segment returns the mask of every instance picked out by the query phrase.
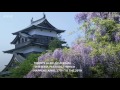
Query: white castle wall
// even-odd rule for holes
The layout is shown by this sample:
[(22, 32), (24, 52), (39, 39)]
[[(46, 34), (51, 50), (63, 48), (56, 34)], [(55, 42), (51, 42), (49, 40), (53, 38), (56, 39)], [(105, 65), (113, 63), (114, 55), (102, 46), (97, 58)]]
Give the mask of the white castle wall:
[(50, 30), (44, 30), (36, 29), (32, 29), (34, 30), (30, 30), (29, 34), (32, 35), (36, 34), (37, 35), (42, 35), (46, 36), (57, 37), (57, 33), (54, 31), (50, 32)]

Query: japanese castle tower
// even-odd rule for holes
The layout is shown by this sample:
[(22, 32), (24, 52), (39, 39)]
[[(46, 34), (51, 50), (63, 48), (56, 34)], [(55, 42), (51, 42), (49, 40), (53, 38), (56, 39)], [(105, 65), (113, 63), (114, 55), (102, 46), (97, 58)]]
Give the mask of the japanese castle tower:
[[(15, 39), (10, 43), (15, 45), (15, 49), (7, 50), (9, 51), (4, 51), (4, 53), (6, 53), (13, 54), (12, 58), (8, 64), (3, 70), (2, 72), (6, 72), (6, 74), (9, 70), (9, 68), (13, 67), (17, 64), (14, 63), (18, 62), (20, 63), (25, 60), (27, 56), (31, 53), (39, 53), (47, 50), (48, 48), (48, 46), (49, 42), (59, 35), (59, 34), (64, 32), (66, 30), (60, 30), (56, 28), (52, 25), (50, 24), (46, 18), (45, 14), (44, 13), (43, 18), (39, 19), (40, 20), (33, 21), (33, 17), (31, 20), (31, 24), (26, 28), (22, 30), (18, 31), (14, 33), (11, 34), (16, 35)], [(63, 43), (65, 43), (64, 40)]]

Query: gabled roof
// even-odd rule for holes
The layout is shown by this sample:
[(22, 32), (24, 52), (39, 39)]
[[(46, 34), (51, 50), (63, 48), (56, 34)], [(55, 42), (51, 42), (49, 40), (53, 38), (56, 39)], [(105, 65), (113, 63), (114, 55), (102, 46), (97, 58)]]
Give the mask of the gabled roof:
[(24, 58), (21, 54), (17, 54), (15, 53), (12, 57), (12, 58), (8, 64), (2, 71), (3, 72), (4, 72), (10, 68), (8, 67), (11, 67), (14, 61), (14, 58), (18, 59), (17, 60), (17, 62), (21, 63), (25, 60), (25, 56)]
[(19, 39), (19, 35), (17, 35), (13, 41), (12, 40), (11, 44), (15, 44), (18, 39)]
[(40, 24), (46, 20), (46, 17), (44, 17), (35, 21), (34, 22), (32, 17), (31, 24), (32, 25), (36, 25)]
[(19, 33), (19, 32), (26, 33), (30, 30), (33, 29), (35, 29), (35, 25), (31, 25), (27, 27), (22, 30), (18, 31), (14, 33), (11, 34), (16, 35), (20, 34)]
[(56, 28), (51, 24), (50, 24), (46, 18), (46, 16), (44, 16), (44, 17), (35, 21), (34, 22), (32, 18), (31, 23), (31, 25), (24, 29), (17, 32), (13, 33), (13, 35), (16, 35), (20, 32), (26, 32), (26, 33), (30, 30), (32, 29), (39, 28), (50, 30), (55, 31), (58, 33), (61, 33), (65, 31), (66, 30), (61, 30)]
[(21, 36), (27, 38), (31, 38), (31, 35), (24, 33), (19, 32), (19, 33), (11, 43), (11, 44), (15, 44), (19, 38), (19, 36)]
[(9, 68), (7, 67), (11, 67), (10, 66), (14, 60), (14, 55), (13, 55), (10, 61), (6, 67), (1, 71), (3, 72), (5, 71)]
[(31, 37), (29, 34), (19, 32), (19, 35), (26, 38)]
[(58, 29), (54, 27), (54, 26), (49, 23), (47, 19), (45, 19), (45, 20), (37, 25), (35, 26), (40, 26), (53, 29), (59, 30)]
[[(39, 43), (31, 42), (28, 44), (23, 46), (13, 49), (5, 51), (2, 52), (7, 53), (13, 54), (12, 53), (16, 50), (17, 50), (25, 48), (29, 46), (36, 46), (34, 45), (39, 46), (49, 46), (46, 44)], [(19, 53), (19, 52), (18, 51), (18, 53)]]

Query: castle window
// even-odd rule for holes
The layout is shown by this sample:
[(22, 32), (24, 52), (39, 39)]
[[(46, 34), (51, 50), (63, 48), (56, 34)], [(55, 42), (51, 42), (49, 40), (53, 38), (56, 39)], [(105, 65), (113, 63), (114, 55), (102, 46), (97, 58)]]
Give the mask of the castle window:
[(27, 38), (25, 38), (25, 43), (27, 40)]
[(21, 37), (21, 43), (25, 42), (24, 41), (23, 37), (22, 39)]
[(24, 40), (22, 37), (22, 42), (23, 44)]
[(27, 41), (30, 41), (30, 39), (27, 39)]
[(20, 39), (19, 38), (17, 44), (21, 43), (20, 42)]

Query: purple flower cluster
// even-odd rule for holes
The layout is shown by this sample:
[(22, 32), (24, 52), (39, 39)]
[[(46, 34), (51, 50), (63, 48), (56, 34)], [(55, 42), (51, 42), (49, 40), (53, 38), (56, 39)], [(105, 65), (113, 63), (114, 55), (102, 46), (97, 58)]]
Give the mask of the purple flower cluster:
[(116, 33), (115, 37), (115, 41), (118, 42), (120, 42), (120, 37), (119, 33)]
[[(87, 65), (92, 64), (92, 61), (89, 55), (89, 54), (91, 50), (91, 48), (90, 47), (86, 47), (84, 43), (82, 42), (83, 43), (76, 44), (67, 51), (65, 52), (61, 49), (57, 49), (52, 53), (47, 53), (43, 55), (38, 58), (38, 62), (41, 61), (45, 61), (46, 59), (50, 59), (51, 58), (59, 60), (61, 62), (71, 62), (71, 65), (74, 65), (77, 69), (82, 68), (83, 68)], [(42, 75), (44, 75), (39, 73), (37, 74), (38, 73), (29, 72), (27, 76), (25, 77), (30, 78), (34, 77), (33, 78), (36, 76), (43, 77)]]
[(62, 49), (57, 49), (53, 52), (52, 56), (57, 59), (60, 60), (61, 57), (63, 53)]
[(96, 17), (100, 17), (100, 13), (98, 12), (81, 12), (77, 14), (75, 18), (79, 24), (80, 23), (83, 21), (88, 21), (92, 18)]
[(115, 18), (112, 16), (116, 13), (114, 12), (81, 12), (77, 14), (75, 18), (76, 19), (78, 23), (80, 23), (84, 21), (88, 21), (93, 18), (98, 17), (102, 19), (111, 18), (109, 19), (113, 18), (111, 19)]
[(41, 72), (37, 72), (37, 73), (32, 71), (32, 70), (25, 76), (23, 77), (26, 78), (33, 78), (40, 77), (42, 73)]
[[(47, 53), (43, 55), (38, 58), (38, 62), (42, 61), (46, 61), (44, 60), (52, 58), (54, 59), (58, 59), (58, 60), (63, 62), (67, 61), (72, 63), (70, 64), (73, 65), (78, 69), (82, 68), (81, 69), (83, 70), (82, 74), (83, 72), (83, 76), (81, 77), (86, 77), (90, 75), (91, 71), (90, 72), (89, 68), (94, 66), (98, 63), (100, 63), (105, 66), (108, 70), (114, 67), (109, 66), (114, 64), (114, 60), (116, 59), (115, 57), (108, 54), (95, 55), (94, 57), (91, 57), (90, 54), (92, 50), (92, 48), (88, 46), (85, 45), (85, 43), (81, 42), (78, 44), (74, 44), (68, 51), (64, 52), (65, 51), (61, 49), (57, 49), (52, 53)], [(36, 72), (36, 73), (31, 71), (23, 78), (31, 78), (42, 77), (46, 78), (51, 77), (55, 77), (53, 76), (57, 74), (55, 73), (48, 73)], [(113, 64), (108, 64), (111, 62)]]
[(43, 61), (47, 59), (51, 58), (52, 54), (53, 53), (47, 53), (43, 55), (42, 54), (39, 58), (38, 56), (38, 61)]
[(85, 21), (86, 21), (89, 13), (87, 12), (83, 12), (85, 13), (81, 12), (77, 14), (75, 18), (79, 23), (84, 20)]

